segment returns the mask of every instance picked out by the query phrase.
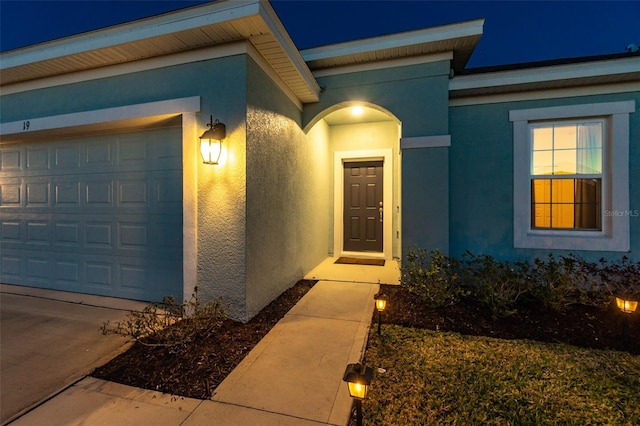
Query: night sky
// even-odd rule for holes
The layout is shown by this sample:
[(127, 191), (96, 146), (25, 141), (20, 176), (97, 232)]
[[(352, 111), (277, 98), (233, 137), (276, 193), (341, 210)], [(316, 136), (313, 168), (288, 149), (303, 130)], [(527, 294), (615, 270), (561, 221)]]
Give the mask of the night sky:
[[(423, 28), (481, 18), (485, 18), (484, 34), (467, 67), (475, 67), (625, 52), (628, 44), (640, 45), (640, 1), (428, 1), (424, 0), (402, 1), (380, 0), (376, 1), (340, 0), (308, 1), (296, 0), (272, 0), (273, 6), (297, 47), (301, 49), (350, 40)], [(203, 3), (202, 1), (123, 0), (119, 1), (62, 1), (0, 0), (0, 50), (5, 51), (59, 38)]]

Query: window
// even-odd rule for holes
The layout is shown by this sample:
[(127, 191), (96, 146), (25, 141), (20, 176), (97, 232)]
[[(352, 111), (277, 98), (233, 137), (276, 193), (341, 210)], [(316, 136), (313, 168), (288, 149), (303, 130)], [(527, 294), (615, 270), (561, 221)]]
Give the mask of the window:
[(596, 121), (547, 124), (535, 124), (530, 126), (531, 152), (531, 229), (564, 229), (601, 230), (602, 166), (602, 158), (604, 127), (604, 121)]
[(630, 246), (629, 235), (629, 208), (629, 114), (635, 112), (635, 101), (578, 105), (510, 111), (510, 119), (513, 123), (514, 137), (514, 247), (521, 248), (617, 251), (628, 251)]

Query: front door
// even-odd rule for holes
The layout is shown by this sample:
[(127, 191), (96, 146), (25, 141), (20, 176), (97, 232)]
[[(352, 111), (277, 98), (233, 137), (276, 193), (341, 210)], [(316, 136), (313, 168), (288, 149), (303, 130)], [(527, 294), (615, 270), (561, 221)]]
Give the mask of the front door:
[(360, 162), (344, 162), (344, 213), (343, 217), (344, 229), (344, 250), (362, 252), (383, 252), (383, 161), (362, 161)]

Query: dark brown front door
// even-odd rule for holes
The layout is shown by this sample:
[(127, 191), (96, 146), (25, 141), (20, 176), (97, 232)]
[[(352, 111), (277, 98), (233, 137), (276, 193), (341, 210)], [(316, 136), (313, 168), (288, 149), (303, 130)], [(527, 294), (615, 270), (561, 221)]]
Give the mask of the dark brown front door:
[(344, 162), (344, 251), (352, 251), (383, 252), (383, 161), (365, 161), (363, 162)]

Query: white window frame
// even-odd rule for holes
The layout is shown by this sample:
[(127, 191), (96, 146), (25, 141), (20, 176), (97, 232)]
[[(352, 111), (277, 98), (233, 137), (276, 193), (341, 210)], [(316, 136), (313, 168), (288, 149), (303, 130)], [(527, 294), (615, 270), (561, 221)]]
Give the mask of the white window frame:
[[(635, 112), (635, 101), (630, 101), (586, 104), (531, 109), (513, 110), (509, 111), (509, 120), (513, 122), (514, 184), (513, 204), (514, 212), (514, 248), (582, 250), (628, 252), (630, 248), (629, 179), (629, 114)], [(603, 163), (602, 204), (602, 231), (575, 230), (531, 229), (531, 194), (530, 175), (531, 153), (531, 137), (530, 124), (545, 121), (594, 119), (600, 118), (605, 120)]]

